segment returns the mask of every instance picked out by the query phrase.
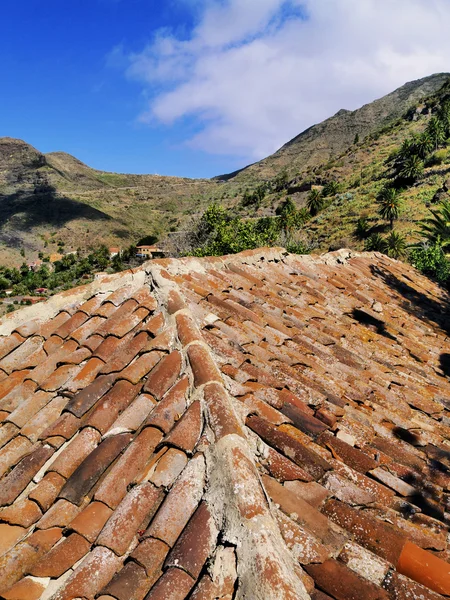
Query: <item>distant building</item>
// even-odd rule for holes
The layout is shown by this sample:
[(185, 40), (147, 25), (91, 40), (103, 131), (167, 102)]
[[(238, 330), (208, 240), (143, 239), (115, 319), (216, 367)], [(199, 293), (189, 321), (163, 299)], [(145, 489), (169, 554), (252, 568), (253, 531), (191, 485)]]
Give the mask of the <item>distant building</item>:
[(136, 247), (136, 258), (146, 259), (159, 258), (164, 256), (164, 251), (160, 248), (154, 245), (144, 245)]
[(34, 271), (38, 270), (41, 266), (42, 264), (42, 260), (38, 259), (37, 260), (30, 263), (28, 263), (28, 266), (29, 270)]
[(109, 250), (110, 259), (114, 258), (116, 256), (121, 254), (121, 249), (117, 247), (110, 247)]

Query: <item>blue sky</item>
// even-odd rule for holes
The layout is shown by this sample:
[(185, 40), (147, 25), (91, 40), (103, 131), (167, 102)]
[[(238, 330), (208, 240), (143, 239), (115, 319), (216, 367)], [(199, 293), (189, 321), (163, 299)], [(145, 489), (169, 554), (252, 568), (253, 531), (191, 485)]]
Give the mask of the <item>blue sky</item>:
[(446, 28), (450, 18), (449, 0), (329, 0), (63, 0), (22, 0), (2, 3), (0, 47), (0, 134), (24, 139), (42, 151), (65, 150), (95, 168), (119, 172), (154, 173), (199, 177), (232, 171), (269, 154), (310, 125), (334, 114), (340, 108), (353, 109), (413, 79), (449, 69), (450, 43)]

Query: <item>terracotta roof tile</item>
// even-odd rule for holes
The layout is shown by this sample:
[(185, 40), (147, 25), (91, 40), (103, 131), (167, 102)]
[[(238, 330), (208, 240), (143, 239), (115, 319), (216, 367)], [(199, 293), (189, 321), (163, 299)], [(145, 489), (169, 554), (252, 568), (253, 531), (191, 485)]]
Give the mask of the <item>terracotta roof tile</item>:
[(43, 557), (34, 565), (30, 572), (34, 577), (48, 577), (55, 578), (59, 577), (64, 573), (89, 552), (90, 548), (90, 544), (80, 535), (73, 533), (66, 538)]
[(39, 600), (45, 590), (45, 584), (42, 583), (30, 577), (26, 577), (17, 583), (8, 591), (3, 594), (4, 600)]
[(307, 571), (314, 579), (317, 586), (338, 600), (358, 600), (362, 598), (369, 600), (388, 600), (388, 594), (378, 586), (369, 582), (341, 563), (333, 559), (329, 559), (320, 565), (310, 565), (305, 567)]
[(25, 498), (21, 500), (17, 500), (11, 505), (0, 509), (0, 518), (1, 520), (13, 525), (19, 525), (26, 528), (38, 521), (42, 515), (39, 505)]
[(116, 574), (106, 587), (102, 590), (103, 594), (111, 594), (108, 598), (113, 598), (119, 600), (141, 600), (146, 594), (155, 582), (156, 578), (152, 578), (147, 576), (144, 568), (132, 561), (124, 565), (120, 572)]
[(131, 441), (132, 437), (129, 433), (116, 434), (105, 439), (87, 456), (70, 477), (60, 492), (59, 497), (67, 500), (75, 504), (80, 505), (84, 498), (90, 491), (97, 482), (103, 473)]
[(79, 513), (81, 509), (77, 506), (64, 499), (58, 499), (44, 515), (37, 524), (37, 529), (49, 529), (55, 527), (66, 527), (75, 517)]
[(0, 492), (0, 506), (11, 504), (21, 493), (28, 485), (39, 470), (53, 454), (54, 450), (50, 446), (42, 445), (39, 446), (29, 454), (20, 460), (20, 461), (5, 477), (2, 481)]
[(70, 529), (78, 533), (84, 537), (90, 542), (94, 541), (110, 517), (113, 511), (103, 503), (99, 502), (90, 502), (81, 512), (80, 511), (70, 523)]
[(165, 542), (170, 546), (173, 546), (185, 526), (199, 503), (203, 493), (205, 472), (205, 465), (203, 455), (198, 455), (191, 460), (174, 485), (144, 535), (155, 537)]
[(175, 446), (186, 452), (192, 453), (200, 437), (202, 431), (203, 425), (201, 406), (199, 401), (195, 401), (190, 406), (164, 440), (165, 443)]
[(52, 600), (71, 600), (74, 598), (93, 598), (108, 582), (117, 570), (122, 561), (110, 550), (99, 545), (93, 549), (76, 569), (52, 598)]
[[(346, 251), (322, 256), (293, 257), (281, 249), (263, 249), (220, 258), (152, 261), (131, 272), (110, 276), (9, 317), (0, 326), (0, 521), (4, 554), (0, 559), (2, 598), (139, 598), (229, 599), (257, 591), (268, 600), (350, 598), (431, 598), (446, 592), (450, 501), (450, 390), (441, 361), (450, 351), (445, 315), (446, 293), (408, 267), (377, 254), (353, 255)], [(428, 564), (438, 573), (430, 579)]]
[(187, 597), (195, 582), (187, 573), (177, 568), (169, 568), (159, 580), (146, 597), (146, 600), (182, 600)]
[(186, 410), (186, 398), (189, 386), (189, 379), (185, 376), (171, 389), (153, 410), (147, 419), (146, 424), (153, 425), (159, 428), (166, 433), (171, 430), (174, 424)]
[(62, 476), (55, 472), (48, 472), (43, 478), (30, 492), (28, 496), (29, 499), (34, 501), (40, 507), (42, 511), (46, 512), (51, 506), (57, 497), (66, 480)]
[(134, 537), (141, 528), (144, 522), (149, 520), (151, 516), (158, 508), (163, 496), (161, 492), (150, 483), (144, 483), (134, 487), (131, 491), (124, 499), (108, 520), (101, 532), (97, 540), (98, 544), (108, 547), (118, 555), (124, 555)]
[[(162, 435), (160, 431), (154, 428), (148, 427), (141, 432), (133, 441), (108, 473), (101, 483), (95, 494), (95, 499), (103, 502), (112, 508), (116, 508), (121, 501), (125, 496), (129, 485), (141, 474), (150, 460), (156, 447), (162, 439)], [(106, 440), (114, 438), (106, 438)]]
[(171, 567), (180, 567), (192, 576), (196, 580), (200, 574), (204, 564), (214, 548), (218, 533), (213, 519), (207, 505), (203, 502), (199, 506), (187, 525), (177, 542), (168, 556), (164, 566)]
[(72, 474), (83, 461), (97, 446), (101, 438), (100, 434), (94, 428), (86, 427), (68, 443), (57, 456), (48, 469), (54, 471), (68, 479)]
[(145, 569), (147, 576), (152, 578), (156, 575), (160, 576), (163, 563), (170, 549), (164, 542), (153, 538), (147, 538), (138, 544), (131, 554), (130, 557)]

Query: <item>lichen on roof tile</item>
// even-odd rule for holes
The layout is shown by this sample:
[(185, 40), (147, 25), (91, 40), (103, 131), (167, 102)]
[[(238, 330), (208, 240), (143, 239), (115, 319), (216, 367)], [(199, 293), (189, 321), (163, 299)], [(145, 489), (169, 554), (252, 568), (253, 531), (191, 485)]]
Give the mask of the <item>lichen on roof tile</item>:
[(161, 598), (286, 600), (311, 598), (318, 600), (439, 598), (450, 594), (450, 471), (450, 411), (448, 294), (408, 266), (381, 255), (343, 251), (320, 256), (293, 256), (281, 249), (261, 249), (219, 258), (150, 261), (137, 270), (105, 278), (11, 314), (0, 326), (0, 594), (5, 598), (105, 598), (147, 600)]

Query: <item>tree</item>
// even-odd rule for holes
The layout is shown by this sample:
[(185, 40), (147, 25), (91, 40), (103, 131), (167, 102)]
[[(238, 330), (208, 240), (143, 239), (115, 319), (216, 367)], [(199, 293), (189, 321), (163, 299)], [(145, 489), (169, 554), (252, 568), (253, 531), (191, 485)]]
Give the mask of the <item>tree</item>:
[(368, 219), (364, 217), (360, 217), (357, 222), (356, 226), (355, 231), (356, 236), (360, 239), (366, 239), (370, 230), (370, 227)]
[(393, 188), (385, 187), (380, 193), (377, 200), (379, 205), (379, 213), (382, 218), (389, 221), (391, 229), (392, 230), (394, 226), (394, 221), (398, 219), (400, 211), (401, 204), (398, 191)]
[(380, 252), (385, 253), (387, 249), (387, 244), (385, 239), (378, 233), (374, 233), (366, 240), (365, 247), (365, 251), (376, 251)]
[(423, 173), (424, 169), (424, 163), (417, 154), (413, 154), (405, 158), (399, 170), (398, 175), (399, 177), (409, 183), (412, 183), (421, 177)]
[(450, 201), (443, 201), (438, 208), (430, 210), (432, 216), (424, 220), (421, 224), (421, 231), (430, 242), (435, 243), (439, 241), (441, 248), (445, 251), (450, 250)]
[(422, 159), (424, 159), (432, 152), (433, 148), (433, 140), (429, 132), (425, 131), (422, 135), (418, 137), (416, 144), (416, 148), (418, 156)]
[(429, 122), (427, 127), (427, 131), (433, 143), (435, 149), (436, 151), (444, 141), (446, 136), (445, 131), (443, 124), (440, 119), (436, 117), (432, 117)]
[(316, 189), (312, 189), (309, 193), (307, 199), (307, 203), (306, 205), (311, 215), (315, 216), (323, 209), (324, 205), (324, 199), (320, 191)]
[(276, 210), (276, 213), (279, 217), (280, 227), (285, 233), (287, 235), (291, 234), (294, 229), (300, 226), (304, 223), (303, 217), (303, 213), (298, 211), (293, 201), (288, 197), (284, 202), (280, 203)]
[(333, 180), (330, 180), (330, 181), (326, 183), (322, 191), (322, 196), (324, 197), (328, 197), (335, 196), (339, 191), (340, 187), (339, 183)]
[(401, 234), (395, 231), (391, 231), (391, 233), (387, 236), (386, 241), (386, 250), (388, 255), (393, 258), (397, 259), (405, 256), (406, 252), (406, 244), (405, 237)]
[(353, 142), (355, 145), (359, 143), (360, 139), (359, 135), (357, 132), (354, 139), (354, 142)]

